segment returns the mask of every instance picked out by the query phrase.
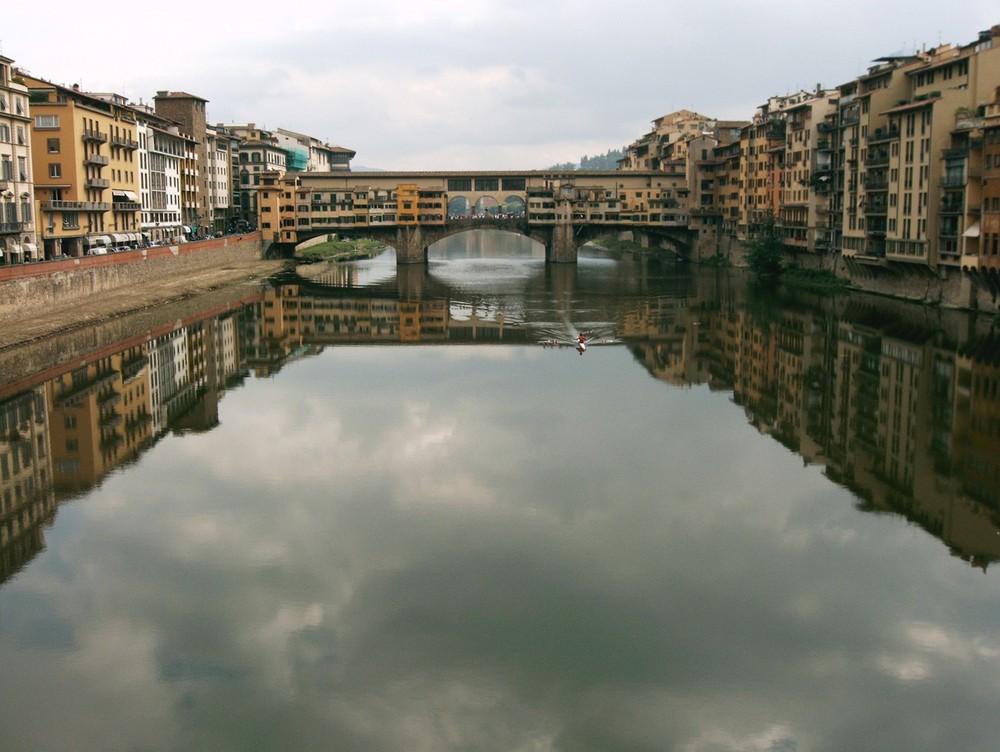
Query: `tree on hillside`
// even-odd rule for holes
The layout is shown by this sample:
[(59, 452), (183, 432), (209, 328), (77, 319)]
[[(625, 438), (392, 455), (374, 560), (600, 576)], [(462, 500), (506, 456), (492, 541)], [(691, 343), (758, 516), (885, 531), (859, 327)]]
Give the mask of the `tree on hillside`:
[(579, 163), (563, 163), (554, 165), (546, 169), (555, 170), (615, 170), (618, 166), (618, 161), (624, 157), (625, 149), (610, 149), (604, 154), (600, 155), (596, 155), (592, 157), (585, 155), (581, 157)]

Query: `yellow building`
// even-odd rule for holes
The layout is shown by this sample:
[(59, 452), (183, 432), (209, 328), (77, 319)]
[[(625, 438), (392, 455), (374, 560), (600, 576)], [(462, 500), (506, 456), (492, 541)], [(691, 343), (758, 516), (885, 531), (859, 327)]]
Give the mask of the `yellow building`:
[(135, 199), (139, 191), (139, 167), (136, 156), (139, 146), (136, 133), (136, 116), (132, 108), (113, 98), (105, 98), (82, 92), (78, 86), (68, 88), (22, 74), (22, 79), (29, 92), (32, 121), (32, 148), (37, 226), (47, 259), (62, 255), (79, 256), (111, 243), (109, 233), (139, 234), (139, 204)]

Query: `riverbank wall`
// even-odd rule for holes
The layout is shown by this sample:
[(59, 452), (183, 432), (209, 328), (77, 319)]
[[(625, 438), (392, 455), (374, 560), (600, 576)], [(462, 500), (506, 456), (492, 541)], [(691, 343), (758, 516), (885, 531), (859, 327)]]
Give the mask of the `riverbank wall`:
[[(833, 253), (825, 254), (801, 253), (787, 256), (787, 261), (792, 266), (829, 271), (847, 282), (851, 290), (904, 301), (965, 311), (974, 311), (993, 314), (1000, 313), (1000, 289), (988, 277), (951, 267), (940, 267), (936, 270), (915, 264), (893, 263), (871, 264)], [(696, 246), (693, 261), (704, 262), (719, 254), (729, 266), (748, 267), (749, 249), (743, 242), (730, 237), (713, 239), (710, 247)]]
[(203, 272), (263, 259), (262, 235), (258, 232), (210, 239), (176, 245), (162, 246), (98, 255), (0, 267), (0, 317), (15, 311), (77, 300), (126, 288), (137, 288), (161, 279), (195, 276)]

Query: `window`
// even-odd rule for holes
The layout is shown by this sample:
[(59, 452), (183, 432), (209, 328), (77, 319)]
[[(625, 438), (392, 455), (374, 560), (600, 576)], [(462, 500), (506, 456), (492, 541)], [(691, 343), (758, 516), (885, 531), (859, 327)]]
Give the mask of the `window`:
[(60, 152), (60, 138), (48, 138), (47, 141), (47, 152), (51, 154), (55, 154)]
[(34, 127), (37, 129), (53, 129), (59, 127), (59, 117), (56, 115), (37, 115), (34, 119)]
[(57, 178), (61, 177), (61, 163), (50, 163), (48, 166), (48, 176), (51, 178)]
[(10, 127), (6, 124), (0, 122), (0, 142), (10, 143), (11, 138), (11, 134)]

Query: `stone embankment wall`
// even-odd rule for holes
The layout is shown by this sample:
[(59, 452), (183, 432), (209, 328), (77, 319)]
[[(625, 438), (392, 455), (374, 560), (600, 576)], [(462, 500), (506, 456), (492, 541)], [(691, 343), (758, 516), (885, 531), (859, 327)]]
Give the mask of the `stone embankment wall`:
[[(861, 263), (837, 254), (813, 254), (801, 253), (792, 262), (799, 267), (827, 270), (846, 280), (853, 290), (908, 301), (954, 309), (995, 313), (1000, 312), (1000, 289), (987, 278), (946, 266), (934, 271), (925, 266), (897, 264), (881, 266)], [(705, 242), (696, 242), (692, 260), (698, 262), (705, 261), (719, 253), (733, 267), (746, 267), (748, 263), (749, 249), (741, 242), (731, 237), (711, 237)]]
[(251, 233), (182, 244), (60, 260), (0, 267), (0, 315), (20, 308), (41, 306), (83, 298), (127, 287), (137, 287), (162, 278), (192, 276), (209, 269), (217, 269), (263, 258), (263, 250), (260, 233)]

